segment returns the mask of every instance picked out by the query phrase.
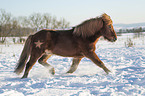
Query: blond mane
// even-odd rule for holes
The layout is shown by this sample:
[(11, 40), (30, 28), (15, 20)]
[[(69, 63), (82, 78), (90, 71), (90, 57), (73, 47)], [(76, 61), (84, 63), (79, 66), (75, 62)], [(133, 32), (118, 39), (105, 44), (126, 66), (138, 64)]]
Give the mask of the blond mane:
[(99, 17), (93, 18), (85, 21), (79, 25), (75, 27), (73, 34), (78, 36), (82, 36), (84, 38), (92, 36), (97, 32), (103, 27), (103, 23), (110, 24), (112, 24), (112, 20), (111, 20), (110, 16), (109, 16), (105, 13), (103, 14)]

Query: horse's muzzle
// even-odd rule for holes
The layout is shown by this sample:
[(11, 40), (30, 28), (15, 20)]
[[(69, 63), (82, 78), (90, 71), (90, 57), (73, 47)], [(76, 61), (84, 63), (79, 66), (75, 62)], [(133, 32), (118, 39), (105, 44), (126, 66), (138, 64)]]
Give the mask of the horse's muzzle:
[(114, 42), (118, 39), (116, 37), (112, 39), (111, 42)]

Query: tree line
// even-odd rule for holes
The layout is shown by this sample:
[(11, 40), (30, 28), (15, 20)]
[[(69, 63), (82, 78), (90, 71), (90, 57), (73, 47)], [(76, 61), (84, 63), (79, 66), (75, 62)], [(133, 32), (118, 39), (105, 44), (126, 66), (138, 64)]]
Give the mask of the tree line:
[(119, 29), (119, 32), (117, 33), (136, 33), (145, 32), (145, 29), (141, 27), (137, 28), (133, 28), (129, 29)]
[(59, 20), (54, 16), (49, 15), (51, 14), (46, 13), (42, 14), (38, 13), (34, 13), (29, 16), (24, 16), (16, 17), (12, 16), (12, 14), (7, 12), (3, 9), (0, 9), (0, 43), (4, 43), (6, 39), (6, 37), (20, 37), (29, 35), (41, 29), (45, 29), (43, 28), (50, 29), (63, 29), (69, 27), (69, 22), (68, 22), (63, 18), (62, 18)]

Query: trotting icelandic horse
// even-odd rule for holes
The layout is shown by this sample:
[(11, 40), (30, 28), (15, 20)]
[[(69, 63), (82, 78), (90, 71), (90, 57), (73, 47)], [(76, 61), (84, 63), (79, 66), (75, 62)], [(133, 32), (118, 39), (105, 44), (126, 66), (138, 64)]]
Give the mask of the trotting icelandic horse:
[[(68, 72), (66, 73), (73, 73), (77, 68), (79, 64), (79, 63), (83, 57), (87, 57), (88, 58), (97, 65), (101, 68), (108, 74), (110, 71), (99, 58), (96, 54), (95, 51), (95, 45), (101, 36), (102, 36), (106, 39), (111, 42), (115, 42), (117, 40), (117, 36), (115, 32), (113, 27), (111, 18), (105, 13), (101, 15), (101, 16), (84, 21), (84, 22), (77, 26), (69, 30), (49, 30), (47, 29), (41, 30), (35, 34), (28, 37), (25, 44), (19, 60), (17, 64), (14, 72), (18, 74), (20, 74), (23, 70), (25, 67), (25, 70), (24, 74), (22, 78), (27, 78), (29, 72), (32, 67), (36, 62), (38, 60), (39, 63), (48, 68), (51, 74), (55, 74), (55, 70), (54, 69), (51, 65), (46, 62), (48, 58), (52, 56), (53, 54), (62, 56), (67, 57), (73, 57), (73, 61), (71, 66)], [(29, 61), (27, 62), (29, 56), (30, 56)]]

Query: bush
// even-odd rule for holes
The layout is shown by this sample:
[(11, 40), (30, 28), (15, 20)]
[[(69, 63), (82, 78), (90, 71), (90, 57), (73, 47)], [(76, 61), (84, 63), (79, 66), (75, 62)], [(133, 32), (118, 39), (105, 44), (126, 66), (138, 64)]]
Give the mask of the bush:
[(125, 47), (133, 47), (135, 45), (131, 39), (130, 37), (129, 40), (128, 38), (126, 43), (125, 41)]

